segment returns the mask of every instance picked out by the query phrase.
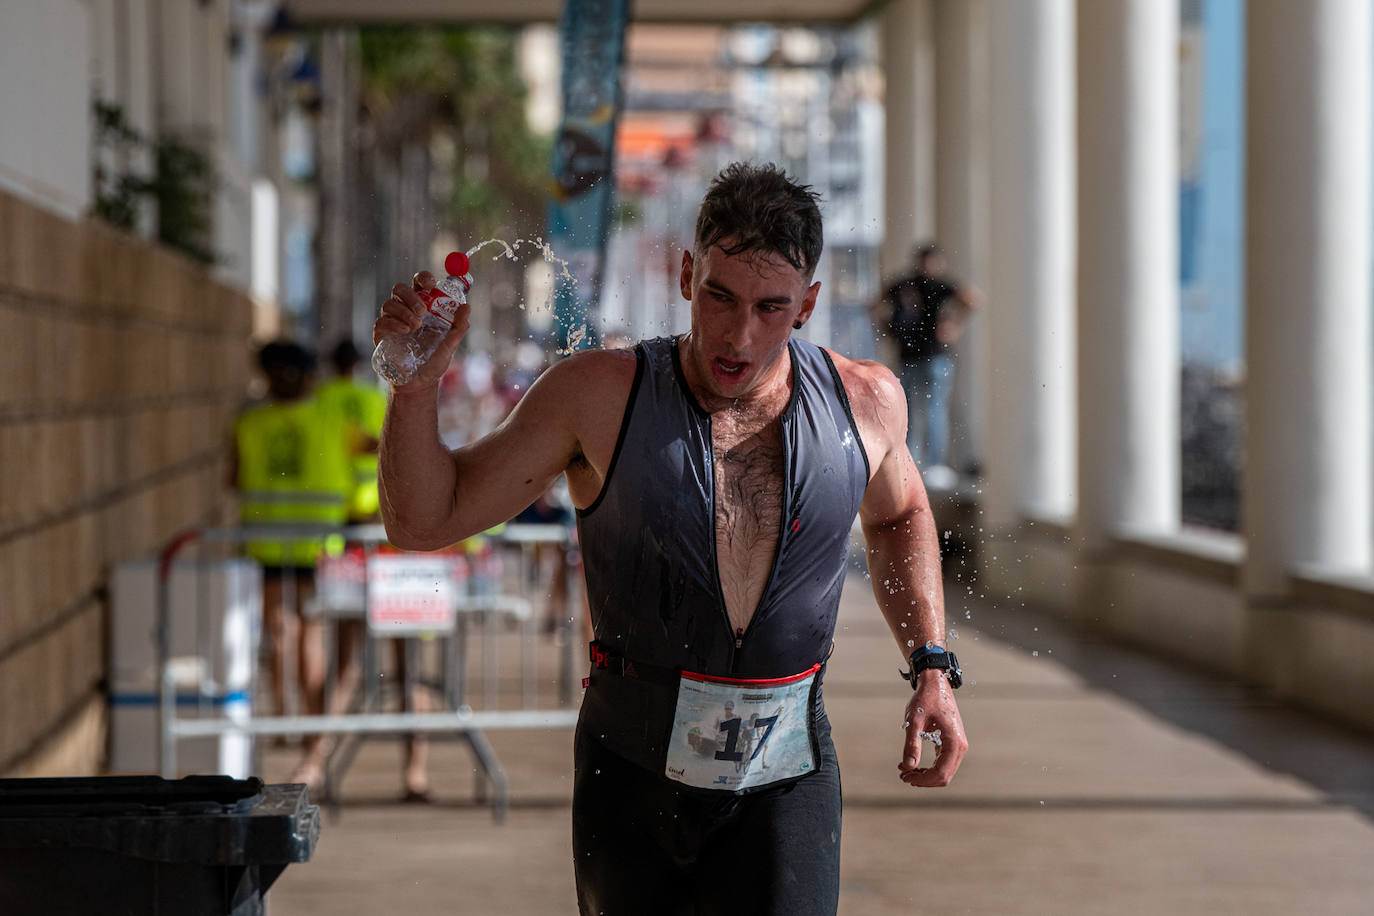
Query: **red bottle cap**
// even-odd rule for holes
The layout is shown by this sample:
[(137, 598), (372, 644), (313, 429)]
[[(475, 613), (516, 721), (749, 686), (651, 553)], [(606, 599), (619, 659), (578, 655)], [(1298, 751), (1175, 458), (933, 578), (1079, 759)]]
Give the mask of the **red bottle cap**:
[(470, 266), (470, 260), (466, 254), (458, 251), (453, 251), (447, 256), (444, 263), (445, 270), (449, 276), (458, 277), (462, 277), (468, 273)]

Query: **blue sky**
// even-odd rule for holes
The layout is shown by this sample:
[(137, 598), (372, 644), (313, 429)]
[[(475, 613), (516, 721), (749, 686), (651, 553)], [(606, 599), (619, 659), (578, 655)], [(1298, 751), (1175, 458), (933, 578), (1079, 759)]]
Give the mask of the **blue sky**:
[(1183, 361), (1215, 366), (1239, 367), (1243, 358), (1243, 228), (1244, 110), (1243, 67), (1244, 8), (1242, 0), (1204, 0), (1202, 7), (1204, 38), (1203, 61), (1203, 131), (1195, 286), (1184, 290), (1181, 327)]

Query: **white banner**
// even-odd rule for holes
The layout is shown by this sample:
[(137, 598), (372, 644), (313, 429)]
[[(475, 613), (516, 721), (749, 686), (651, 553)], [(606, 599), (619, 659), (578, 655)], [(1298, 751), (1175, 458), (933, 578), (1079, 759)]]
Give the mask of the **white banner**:
[(368, 624), (371, 631), (392, 634), (427, 633), (450, 630), (454, 627), (458, 599), (453, 559), (447, 556), (417, 556), (405, 554), (381, 554), (369, 558), (367, 569)]

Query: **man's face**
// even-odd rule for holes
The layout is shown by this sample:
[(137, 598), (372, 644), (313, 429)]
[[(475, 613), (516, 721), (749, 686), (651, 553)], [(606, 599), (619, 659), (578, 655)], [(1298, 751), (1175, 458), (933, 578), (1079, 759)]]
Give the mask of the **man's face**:
[(813, 311), (820, 283), (808, 283), (809, 277), (777, 254), (760, 252), (725, 253), (715, 245), (696, 258), (684, 251), (680, 277), (681, 294), (692, 303), (691, 345), (684, 351), (700, 384), (719, 397), (738, 398), (761, 390), (775, 380), (794, 323), (807, 321)]

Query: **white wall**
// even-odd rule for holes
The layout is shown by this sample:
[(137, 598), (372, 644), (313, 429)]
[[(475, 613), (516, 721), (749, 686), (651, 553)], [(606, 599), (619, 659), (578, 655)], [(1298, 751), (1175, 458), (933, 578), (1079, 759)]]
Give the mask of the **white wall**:
[(78, 218), (89, 209), (92, 194), (90, 168), (90, 66), (91, 14), (88, 5), (78, 0), (44, 0), (40, 2), (6, 2), (0, 5), (0, 93), (0, 187), (69, 218)]
[[(3, 0), (0, 9), (0, 187), (74, 221), (87, 215), (94, 203), (92, 105), (96, 99), (119, 106), (128, 125), (149, 139), (171, 129), (200, 144), (215, 164), (223, 187), (215, 211), (215, 247), (221, 259), (219, 279), (246, 290), (251, 285), (251, 173), (228, 133), (232, 91), (252, 90), (251, 82), (230, 82), (228, 47), (230, 0), (202, 4), (175, 0)], [(108, 160), (106, 167), (146, 174), (152, 169), (151, 155), (138, 152), (132, 160)], [(150, 234), (156, 223), (149, 207), (139, 228)]]

